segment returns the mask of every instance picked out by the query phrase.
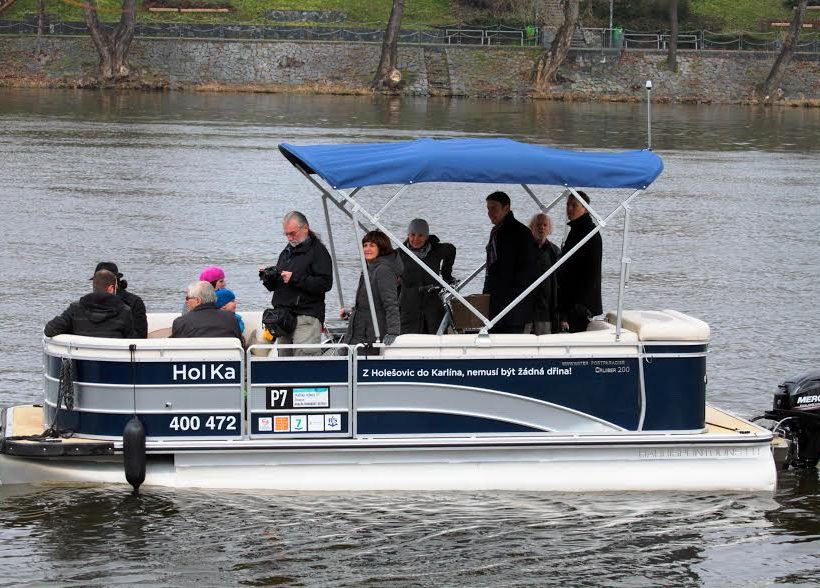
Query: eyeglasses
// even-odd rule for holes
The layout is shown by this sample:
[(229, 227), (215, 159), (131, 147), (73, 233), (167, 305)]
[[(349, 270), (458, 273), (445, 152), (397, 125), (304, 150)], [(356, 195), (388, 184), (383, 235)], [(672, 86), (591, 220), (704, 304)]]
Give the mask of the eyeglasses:
[(298, 236), (299, 234), (305, 230), (307, 225), (301, 225), (303, 226), (299, 226), (296, 230), (290, 231), (283, 231), (283, 233), (286, 238), (290, 238)]
[(186, 294), (185, 299), (186, 301), (194, 299), (199, 299), (199, 297), (193, 296), (187, 296)]

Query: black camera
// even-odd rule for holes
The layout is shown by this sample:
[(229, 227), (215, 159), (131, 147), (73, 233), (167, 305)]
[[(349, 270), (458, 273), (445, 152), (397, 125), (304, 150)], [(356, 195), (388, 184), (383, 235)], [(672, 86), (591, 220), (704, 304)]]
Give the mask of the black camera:
[(279, 280), (280, 276), (279, 271), (276, 266), (270, 266), (259, 270), (259, 278), (262, 282), (267, 283), (275, 283)]

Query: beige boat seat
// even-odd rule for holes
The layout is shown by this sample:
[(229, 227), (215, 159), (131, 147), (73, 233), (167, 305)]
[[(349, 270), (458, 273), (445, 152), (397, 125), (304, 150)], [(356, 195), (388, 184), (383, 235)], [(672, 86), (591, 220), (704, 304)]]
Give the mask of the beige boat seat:
[[(165, 338), (170, 337), (172, 323), (182, 313), (148, 313), (148, 339)], [(245, 327), (243, 333), (243, 337), (247, 346), (257, 343), (266, 343), (261, 339), (262, 315), (262, 311), (237, 312), (242, 317)]]
[(475, 334), (431, 335), (412, 334), (399, 336), (392, 345), (384, 349), (382, 356), (397, 358), (402, 357), (467, 357), (471, 356), (498, 357), (530, 357), (543, 356), (558, 357), (581, 354), (593, 354), (602, 356), (632, 354), (638, 354), (638, 339), (636, 334), (622, 329), (620, 340), (616, 340), (615, 326), (604, 321), (591, 321), (589, 330), (579, 333), (564, 333), (538, 336), (529, 334), (491, 334), (488, 339), (481, 339)]
[[(627, 310), (622, 313), (622, 327), (636, 333), (640, 341), (688, 341), (707, 342), (710, 338), (710, 329), (707, 323), (678, 311), (668, 310), (653, 310), (645, 311)], [(614, 324), (616, 320), (615, 312), (608, 312), (607, 321)]]

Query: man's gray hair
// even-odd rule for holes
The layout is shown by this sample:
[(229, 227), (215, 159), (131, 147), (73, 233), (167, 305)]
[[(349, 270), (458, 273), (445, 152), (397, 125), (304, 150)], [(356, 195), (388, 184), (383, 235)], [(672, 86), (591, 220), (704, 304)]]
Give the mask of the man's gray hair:
[(188, 285), (187, 292), (187, 296), (200, 299), (202, 303), (215, 303), (216, 299), (214, 287), (209, 282), (203, 281), (196, 281)]
[(289, 221), (294, 220), (301, 226), (308, 226), (309, 224), (304, 214), (296, 210), (292, 210), (284, 215), (283, 220), (283, 225), (288, 223)]
[(542, 217), (546, 219), (549, 227), (549, 231), (548, 234), (551, 234), (553, 227), (552, 221), (551, 217), (547, 214), (543, 212), (536, 212), (531, 218), (529, 222), (528, 227), (532, 230), (538, 220), (542, 218)]

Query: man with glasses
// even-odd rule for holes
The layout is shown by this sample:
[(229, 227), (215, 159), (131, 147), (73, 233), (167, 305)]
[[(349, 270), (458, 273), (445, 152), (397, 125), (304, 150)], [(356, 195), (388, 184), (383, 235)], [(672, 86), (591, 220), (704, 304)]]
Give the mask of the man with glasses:
[[(295, 315), (295, 328), (289, 333), (279, 333), (277, 342), (281, 344), (319, 344), (321, 340), (321, 330), (325, 315), (325, 295), (332, 287), (333, 281), (331, 256), (317, 235), (312, 231), (304, 214), (298, 211), (290, 211), (283, 217), (283, 231), (288, 243), (280, 255), (276, 265), (267, 268), (261, 267), (259, 274), (264, 286), (273, 293), (271, 303), (280, 316), (284, 313)], [(280, 349), (281, 356), (298, 356), (321, 355), (321, 348)]]
[(209, 282), (200, 281), (189, 284), (185, 299), (187, 312), (173, 321), (171, 333), (172, 338), (218, 337), (236, 337), (243, 343), (242, 334), (233, 313), (225, 312), (216, 307), (216, 297), (214, 288)]

